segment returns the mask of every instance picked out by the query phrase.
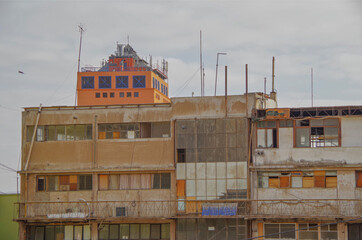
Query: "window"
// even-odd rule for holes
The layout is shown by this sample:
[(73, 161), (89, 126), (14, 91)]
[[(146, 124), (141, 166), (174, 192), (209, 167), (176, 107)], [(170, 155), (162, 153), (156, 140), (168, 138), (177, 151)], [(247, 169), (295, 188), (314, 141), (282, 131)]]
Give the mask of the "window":
[(264, 224), (264, 234), (267, 239), (295, 239), (295, 224)]
[(277, 130), (276, 121), (261, 121), (257, 123), (257, 147), (260, 148), (277, 148)]
[(356, 187), (362, 187), (362, 171), (356, 171)]
[(168, 88), (166, 86), (166, 96), (168, 96)]
[(303, 240), (312, 239), (318, 239), (318, 224), (314, 224), (308, 223), (310, 224), (299, 224), (299, 239)]
[(37, 191), (45, 191), (46, 189), (46, 180), (45, 180), (46, 178), (42, 176), (43, 177), (38, 177), (37, 180)]
[(132, 93), (131, 92), (127, 92), (127, 97), (132, 97)]
[(110, 225), (106, 224), (102, 224), (102, 228), (100, 228), (98, 240), (111, 240), (132, 239), (154, 239), (152, 240), (161, 239), (166, 240), (170, 239), (170, 224), (166, 223), (167, 224), (147, 224), (143, 223), (139, 224), (114, 224)]
[(98, 98), (100, 98), (100, 93), (95, 93), (95, 97)]
[(116, 88), (128, 88), (128, 76), (116, 76)]
[(160, 90), (160, 83), (161, 82), (157, 81), (157, 89)]
[(104, 93), (102, 94), (103, 98), (107, 98), (107, 93)]
[(186, 149), (177, 149), (177, 161), (178, 163), (182, 163), (186, 162)]
[(154, 174), (153, 177), (153, 189), (170, 189), (170, 173), (164, 173), (160, 174)]
[(99, 76), (99, 88), (102, 89), (107, 89), (111, 88), (111, 76)]
[(134, 92), (134, 97), (139, 97), (139, 92)]
[(124, 92), (120, 92), (119, 94), (120, 98), (123, 98), (124, 96)]
[(44, 240), (42, 239), (53, 240), (63, 239), (72, 240), (90, 240), (90, 226), (88, 225), (48, 225), (46, 226), (29, 226), (29, 235), (27, 239), (36, 240)]
[(98, 139), (123, 139), (146, 138), (161, 138), (170, 137), (170, 122), (156, 122), (154, 123), (130, 123), (114, 124), (116, 123), (110, 124), (99, 124), (98, 131)]
[(296, 120), (295, 131), (295, 147), (336, 147), (340, 146), (339, 141), (339, 131), (340, 125), (338, 119), (314, 119), (308, 120)]
[(145, 76), (133, 76), (133, 88), (145, 88), (146, 86), (145, 80)]
[(94, 89), (94, 77), (90, 76), (86, 77), (82, 77), (81, 79), (82, 89)]
[[(36, 134), (36, 141), (63, 141), (86, 140), (92, 140), (92, 125), (87, 125), (54, 125), (42, 126), (38, 126)], [(34, 126), (28, 126), (27, 133), (27, 140), (29, 143), (32, 139), (33, 132), (34, 130)]]
[(258, 172), (258, 187), (261, 188), (337, 188), (337, 172), (335, 171), (294, 171), (292, 172)]
[[(88, 190), (92, 190), (92, 175), (64, 175), (56, 176), (53, 175), (49, 176), (40, 176), (36, 179), (38, 179), (37, 184), (37, 191), (67, 191)], [(44, 190), (39, 190), (39, 189), (43, 189)]]
[(114, 98), (114, 94), (115, 96), (114, 92), (111, 92), (110, 94), (110, 98)]

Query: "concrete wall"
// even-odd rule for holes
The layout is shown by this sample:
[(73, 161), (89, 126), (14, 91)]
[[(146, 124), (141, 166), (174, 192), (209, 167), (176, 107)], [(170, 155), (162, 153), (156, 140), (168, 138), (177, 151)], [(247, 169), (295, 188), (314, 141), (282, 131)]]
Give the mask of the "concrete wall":
[(309, 148), (294, 148), (293, 145), (294, 140), (293, 137), (293, 128), (279, 128), (279, 148), (259, 149), (254, 150), (254, 162), (255, 166), (263, 166), (267, 165), (272, 166), (298, 166), (302, 167), (325, 166), (344, 166), (348, 164), (361, 164), (361, 159), (362, 141), (360, 136), (362, 135), (362, 118), (354, 117), (356, 118), (342, 118), (341, 123), (341, 140), (342, 144), (341, 147), (331, 147)]

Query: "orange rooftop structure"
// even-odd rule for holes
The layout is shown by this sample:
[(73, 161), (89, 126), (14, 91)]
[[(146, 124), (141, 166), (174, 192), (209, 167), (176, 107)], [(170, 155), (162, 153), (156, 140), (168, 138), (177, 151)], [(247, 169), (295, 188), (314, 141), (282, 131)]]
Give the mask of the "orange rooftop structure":
[(83, 67), (77, 76), (77, 106), (105, 105), (136, 104), (143, 104), (166, 103), (170, 102), (168, 91), (168, 79), (167, 75), (168, 69), (168, 63), (164, 60), (159, 64), (152, 65), (152, 56), (149, 63), (137, 55), (137, 54), (129, 44), (117, 44), (117, 51), (109, 57), (108, 61), (103, 62), (101, 67)]

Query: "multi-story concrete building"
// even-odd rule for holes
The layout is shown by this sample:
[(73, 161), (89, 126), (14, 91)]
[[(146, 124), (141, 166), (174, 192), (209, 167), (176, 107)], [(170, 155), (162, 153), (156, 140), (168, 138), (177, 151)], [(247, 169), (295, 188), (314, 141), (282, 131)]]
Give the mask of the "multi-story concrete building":
[(253, 157), (250, 165), (251, 199), (251, 213), (254, 219), (252, 226), (252, 237), (267, 235), (266, 239), (330, 239), (349, 240), (362, 239), (362, 142), (362, 106), (350, 106), (348, 107), (323, 107), (257, 110), (252, 123), (253, 133)]
[(20, 226), (21, 239), (199, 239), (244, 239), (247, 235), (247, 222), (237, 211), (246, 211), (248, 159), (250, 153), (248, 141), (249, 123), (247, 115), (251, 116), (251, 110), (266, 104), (271, 107), (276, 107), (275, 101), (260, 94), (254, 93), (247, 96), (175, 98), (171, 103), (152, 105), (130, 105), (24, 108), (22, 126), (22, 149), (21, 200), (18, 219)]

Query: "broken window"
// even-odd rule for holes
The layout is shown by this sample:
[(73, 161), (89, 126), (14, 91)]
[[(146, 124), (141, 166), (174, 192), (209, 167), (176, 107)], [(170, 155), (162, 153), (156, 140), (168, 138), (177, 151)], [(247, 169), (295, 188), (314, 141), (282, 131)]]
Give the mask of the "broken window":
[(39, 177), (37, 179), (37, 191), (45, 191), (46, 189), (46, 180), (44, 179), (47, 179), (43, 176)]
[(178, 163), (182, 163), (186, 162), (186, 149), (177, 149), (177, 161)]
[(258, 172), (258, 187), (261, 188), (337, 188), (337, 171), (304, 171), (302, 172)]
[(257, 147), (260, 148), (277, 148), (277, 130), (276, 121), (259, 121), (257, 125)]
[(339, 146), (339, 129), (340, 127), (338, 119), (315, 119), (307, 120), (296, 120), (295, 139), (295, 147), (335, 147)]
[(118, 124), (114, 123), (108, 124), (98, 124), (98, 139), (123, 139), (146, 138), (155, 138), (170, 137), (170, 122), (157, 122), (155, 123), (126, 123)]

